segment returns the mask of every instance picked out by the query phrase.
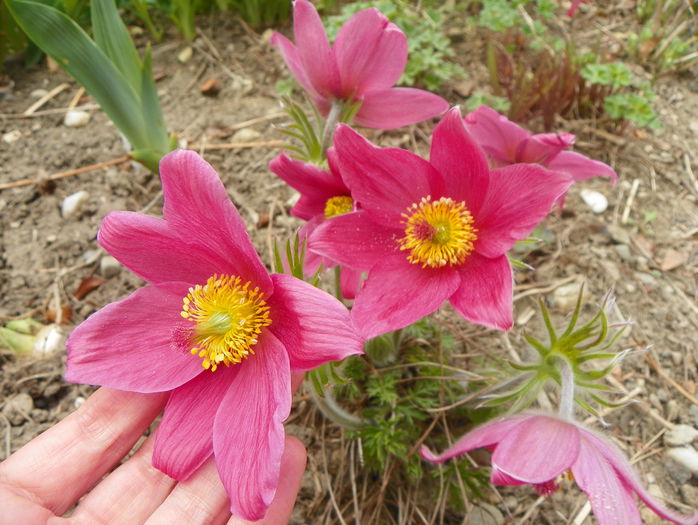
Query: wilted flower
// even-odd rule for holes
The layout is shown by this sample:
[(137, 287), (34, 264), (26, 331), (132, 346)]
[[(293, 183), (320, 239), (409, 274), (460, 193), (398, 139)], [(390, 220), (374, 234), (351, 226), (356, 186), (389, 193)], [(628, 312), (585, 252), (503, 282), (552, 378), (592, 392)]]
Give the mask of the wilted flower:
[(466, 434), (455, 444), (440, 455), (435, 455), (424, 446), (420, 451), (423, 458), (433, 462), (442, 462), (475, 449), (485, 447), (493, 451), (491, 482), (500, 485), (513, 485), (532, 484), (539, 493), (546, 495), (556, 490), (558, 477), (569, 472), (576, 483), (587, 495), (596, 519), (602, 525), (643, 525), (632, 495), (634, 493), (660, 517), (680, 525), (698, 525), (698, 512), (688, 517), (669, 510), (646, 491), (629, 463), (615, 445), (606, 438), (576, 423), (566, 421), (549, 415), (529, 413), (487, 423)]
[(503, 166), (516, 163), (538, 163), (553, 171), (569, 174), (576, 182), (597, 176), (609, 176), (615, 184), (617, 173), (607, 164), (586, 157), (576, 152), (565, 151), (574, 145), (575, 136), (568, 133), (555, 133), (533, 134), (519, 126), (494, 110), (486, 106), (481, 107), (465, 116), (466, 127), (475, 140), (490, 158), (495, 166)]
[(581, 3), (587, 3), (592, 1), (594, 0), (572, 0), (571, 5), (567, 12), (567, 16), (572, 17), (573, 17), (576, 12), (578, 9)]
[[(329, 170), (324, 170), (313, 164), (294, 159), (282, 152), (270, 162), (269, 167), (271, 171), (300, 193), (300, 198), (291, 210), (292, 215), (308, 221), (299, 231), (299, 239), (307, 241), (317, 226), (328, 219), (354, 210), (356, 206), (349, 189), (343, 181), (338, 168), (334, 148), (327, 151)], [(340, 281), (342, 296), (348, 299), (354, 299), (360, 283), (361, 273), (349, 268), (340, 268)], [(322, 265), (326, 270), (338, 264), (307, 249), (305, 256), (304, 272), (312, 276)]]
[(407, 59), (407, 41), (403, 32), (376, 9), (372, 8), (358, 12), (343, 25), (331, 47), (317, 11), (311, 3), (305, 0), (295, 0), (293, 8), (295, 45), (281, 34), (275, 33), (271, 41), (281, 52), (289, 68), (299, 83), (310, 95), (321, 112), (326, 115), (334, 102), (345, 103), (360, 102), (360, 107), (354, 118), (356, 123), (363, 126), (382, 129), (392, 129), (421, 121), (442, 114), (449, 106), (444, 99), (426, 91), (412, 88), (393, 87), (404, 71)]
[(327, 220), (316, 229), (310, 241), (311, 249), (343, 265), (369, 272), (367, 280), (357, 295), (352, 313), (357, 328), (368, 338), (406, 326), (433, 312), (447, 299), (466, 320), (504, 330), (512, 325), (512, 270), (505, 253), (519, 240), (524, 239), (551, 209), (552, 204), (571, 184), (571, 178), (532, 164), (519, 164), (490, 171), (485, 156), (468, 135), (458, 109), (453, 109), (434, 129), (429, 162), (410, 152), (394, 148), (381, 149), (368, 142), (346, 125), (339, 126), (335, 134), (335, 146), (343, 179), (362, 209)]
[(68, 342), (66, 379), (135, 392), (171, 392), (155, 440), (153, 464), (171, 477), (184, 481), (213, 453), (234, 514), (250, 521), (262, 518), (276, 491), (284, 440), (284, 424), (291, 407), (290, 372), (306, 370), (361, 352), (361, 342), (351, 327), (348, 311), (336, 299), (304, 282), (287, 275), (269, 275), (250, 242), (244, 224), (214, 169), (193, 152), (176, 151), (163, 158), (160, 165), (164, 198), (163, 219), (130, 212), (113, 212), (104, 219), (99, 234), (99, 244), (149, 284), (126, 298), (106, 306), (75, 329)]

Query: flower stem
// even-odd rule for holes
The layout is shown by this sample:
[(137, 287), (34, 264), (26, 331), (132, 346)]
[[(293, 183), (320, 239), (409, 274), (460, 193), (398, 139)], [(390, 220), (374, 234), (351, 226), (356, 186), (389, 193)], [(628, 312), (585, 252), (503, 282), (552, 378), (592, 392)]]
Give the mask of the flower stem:
[(573, 421), (574, 394), (574, 389), (575, 385), (574, 380), (574, 374), (571, 366), (567, 359), (560, 359), (562, 365), (560, 371), (561, 387), (559, 413), (560, 418), (567, 421)]
[(327, 119), (324, 126), (322, 140), (322, 154), (323, 158), (326, 158), (326, 152), (328, 148), (332, 143), (334, 131), (339, 120), (339, 118), (343, 105), (343, 101), (337, 100), (333, 100)]
[(363, 420), (340, 407), (329, 388), (326, 387), (322, 395), (311, 385), (310, 391), (311, 397), (322, 414), (330, 420), (348, 430), (359, 430), (366, 424)]

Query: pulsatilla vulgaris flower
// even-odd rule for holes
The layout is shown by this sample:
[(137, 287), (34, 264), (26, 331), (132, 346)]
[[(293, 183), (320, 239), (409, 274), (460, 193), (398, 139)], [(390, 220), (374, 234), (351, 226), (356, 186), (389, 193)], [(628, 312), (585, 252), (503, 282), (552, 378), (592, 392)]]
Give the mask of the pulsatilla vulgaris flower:
[(446, 111), (449, 105), (444, 99), (426, 91), (412, 88), (393, 87), (404, 71), (407, 59), (407, 41), (403, 32), (375, 8), (363, 10), (351, 17), (341, 28), (332, 47), (329, 42), (320, 18), (313, 5), (305, 0), (295, 0), (293, 8), (295, 45), (281, 34), (275, 33), (271, 41), (272, 45), (278, 47), (287, 65), (299, 83), (309, 94), (320, 111), (326, 115), (333, 103), (362, 103), (354, 118), (356, 123), (363, 126), (382, 129), (392, 129), (434, 117)]
[(434, 311), (447, 299), (463, 317), (473, 322), (504, 330), (512, 325), (512, 270), (505, 253), (518, 240), (524, 239), (551, 209), (552, 203), (572, 184), (569, 177), (547, 171), (538, 165), (519, 164), (490, 171), (485, 157), (466, 131), (459, 110), (455, 108), (449, 112), (433, 131), (430, 163), (410, 152), (394, 148), (381, 149), (371, 144), (347, 126), (341, 125), (335, 133), (335, 146), (343, 178), (361, 207), (358, 211), (328, 219), (316, 229), (310, 240), (311, 249), (343, 265), (370, 272), (357, 296), (352, 313), (355, 324), (365, 337), (371, 337), (403, 327)]
[(680, 525), (698, 525), (698, 513), (688, 516), (681, 515), (666, 508), (646, 491), (627, 460), (617, 447), (606, 438), (580, 425), (547, 415), (531, 413), (487, 423), (466, 434), (451, 447), (441, 454), (435, 455), (425, 447), (420, 448), (423, 459), (434, 462), (442, 462), (475, 449), (485, 447), (493, 451), (491, 480), (493, 484), (510, 485), (532, 484), (539, 493), (546, 495), (557, 489), (557, 477), (568, 474), (587, 495), (596, 519), (602, 525), (642, 525), (642, 521), (632, 495), (634, 492), (651, 509), (664, 519)]
[[(300, 193), (300, 198), (291, 211), (292, 215), (308, 221), (299, 231), (299, 239), (308, 241), (316, 227), (327, 219), (354, 211), (356, 205), (349, 189), (343, 181), (338, 168), (334, 148), (330, 148), (327, 153), (329, 169), (324, 170), (313, 164), (294, 159), (284, 153), (280, 154), (270, 162), (269, 167), (271, 171)], [(347, 299), (354, 299), (360, 283), (361, 273), (347, 267), (340, 269), (340, 282), (342, 294)], [(312, 275), (322, 266), (326, 269), (338, 264), (307, 249), (305, 259), (305, 273)]]
[(538, 163), (552, 171), (566, 173), (576, 181), (584, 180), (597, 176), (608, 176), (615, 183), (617, 176), (616, 172), (606, 164), (586, 157), (576, 152), (565, 151), (574, 145), (575, 136), (568, 133), (554, 133), (532, 134), (489, 107), (482, 106), (465, 116), (466, 127), (475, 140), (491, 159), (496, 167), (517, 163)]
[(113, 212), (103, 220), (98, 239), (103, 247), (149, 284), (122, 300), (104, 307), (75, 329), (68, 342), (67, 380), (144, 393), (171, 391), (155, 440), (153, 465), (178, 481), (188, 478), (212, 453), (235, 515), (252, 521), (262, 518), (276, 491), (284, 440), (283, 422), (288, 416), (291, 403), (290, 371), (308, 370), (326, 362), (361, 352), (361, 343), (351, 327), (348, 311), (336, 299), (304, 282), (286, 275), (269, 275), (250, 242), (242, 220), (213, 168), (193, 152), (176, 151), (163, 158), (160, 165), (164, 198), (163, 219), (132, 212)]

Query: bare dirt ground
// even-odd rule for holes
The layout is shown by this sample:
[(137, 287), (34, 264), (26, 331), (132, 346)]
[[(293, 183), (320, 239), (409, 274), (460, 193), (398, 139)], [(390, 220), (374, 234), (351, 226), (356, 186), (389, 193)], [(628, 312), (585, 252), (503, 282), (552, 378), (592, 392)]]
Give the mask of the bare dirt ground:
[[(603, 180), (590, 180), (571, 189), (563, 215), (551, 215), (544, 225), (553, 239), (528, 255), (533, 272), (518, 271), (515, 310), (517, 325), (508, 336), (493, 333), (441, 315), (457, 337), (457, 351), (466, 356), (483, 349), (494, 355), (527, 354), (522, 329), (540, 333), (538, 317), (529, 320), (539, 298), (547, 300), (559, 324), (569, 312), (570, 289), (585, 280), (589, 303), (598, 303), (609, 288), (614, 288), (620, 312), (635, 323), (619, 346), (640, 351), (625, 360), (612, 375), (611, 386), (635, 402), (624, 409), (607, 412), (608, 432), (631, 458), (653, 492), (685, 511), (698, 504), (698, 476), (669, 458), (662, 436), (674, 423), (698, 427), (698, 278), (698, 83), (692, 75), (662, 77), (656, 87), (663, 130), (614, 136), (595, 127), (593, 122), (577, 121), (560, 122), (560, 128), (578, 134), (577, 150), (611, 164), (621, 176), (615, 188)], [(0, 184), (38, 178), (40, 182), (0, 191), (0, 322), (31, 316), (43, 322), (53, 322), (59, 309), (64, 333), (102, 306), (125, 296), (143, 283), (124, 269), (104, 269), (95, 236), (100, 221), (108, 211), (126, 209), (158, 214), (161, 206), (158, 177), (122, 159), (126, 152), (116, 130), (98, 109), (87, 106), (92, 118), (85, 127), (66, 127), (62, 120), (70, 103), (91, 104), (89, 97), (76, 98), (80, 87), (62, 72), (51, 72), (44, 66), (28, 71), (13, 63), (5, 71), (14, 83), (10, 98), (0, 102), (0, 134), (15, 139), (0, 141)], [(234, 18), (221, 15), (200, 21), (201, 35), (192, 46), (193, 58), (182, 64), (176, 56), (186, 46), (173, 35), (155, 47), (154, 61), (160, 95), (169, 128), (216, 167), (246, 221), (257, 248), (267, 262), (272, 238), (285, 239), (300, 223), (288, 215), (293, 192), (266, 169), (282, 137), (273, 126), (284, 121), (273, 85), (288, 76), (281, 60), (264, 39)], [(354, 471), (357, 447), (315, 411), (307, 393), (301, 390), (288, 428), (307, 445), (311, 458), (292, 523), (357, 523), (354, 500), (375, 506), (375, 494), (383, 495), (380, 513), (364, 512), (361, 523), (498, 523), (494, 519), (464, 512), (400, 514), (405, 498), (419, 500), (380, 477)], [(1, 459), (73, 411), (93, 388), (63, 382), (64, 350), (45, 357), (19, 358), (4, 350), (0, 356)], [(540, 500), (526, 488), (492, 492), (485, 498), (503, 514), (503, 523), (596, 523), (584, 515), (585, 496), (575, 487)], [(480, 82), (483, 90), (482, 43), (474, 34), (460, 34), (455, 51), (471, 77), (445, 85), (441, 94), (454, 104), (463, 103), (463, 90)], [(407, 147), (426, 155), (432, 122), (400, 131), (367, 133), (377, 144)], [(579, 196), (582, 187), (605, 193), (610, 204), (605, 212), (595, 215)], [(62, 200), (80, 190), (89, 196), (77, 215), (62, 217)], [(30, 117), (22, 115), (41, 94), (64, 83), (68, 84)], [(202, 96), (199, 86), (213, 76), (222, 82), (222, 91), (215, 97)], [(50, 182), (48, 176), (104, 162), (110, 165)], [(85, 295), (75, 293), (91, 277), (98, 286)], [(580, 18), (574, 27), (592, 30), (592, 20)], [(660, 523), (649, 513), (643, 513), (647, 523)], [(358, 485), (358, 496), (352, 496), (351, 484)]]

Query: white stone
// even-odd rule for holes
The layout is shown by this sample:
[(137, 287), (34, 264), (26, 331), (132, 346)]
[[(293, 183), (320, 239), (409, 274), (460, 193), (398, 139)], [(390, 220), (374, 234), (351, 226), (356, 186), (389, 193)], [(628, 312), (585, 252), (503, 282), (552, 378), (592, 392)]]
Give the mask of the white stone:
[(100, 273), (107, 279), (115, 276), (119, 273), (121, 269), (121, 265), (118, 260), (111, 256), (106, 255), (101, 258), (100, 263)]
[(684, 467), (695, 475), (698, 475), (698, 452), (692, 446), (684, 446), (671, 448), (666, 452), (666, 455), (677, 463)]
[(249, 128), (242, 128), (235, 133), (231, 139), (233, 143), (245, 143), (252, 142), (257, 140), (261, 137), (261, 133), (253, 129)]
[(552, 305), (563, 312), (568, 313), (573, 311), (580, 293), (582, 284), (578, 282), (573, 282), (559, 287), (552, 293)]
[(187, 62), (191, 59), (193, 54), (193, 50), (191, 46), (187, 46), (178, 53), (177, 58), (179, 62), (183, 64)]
[(698, 430), (691, 426), (690, 425), (680, 424), (668, 431), (664, 436), (664, 440), (665, 444), (672, 447), (688, 445), (698, 438)]
[(34, 90), (30, 93), (30, 97), (39, 99), (47, 95), (48, 91), (47, 90), (42, 88), (39, 88)]
[(64, 349), (64, 345), (65, 337), (60, 327), (55, 324), (44, 326), (38, 333), (33, 347), (35, 354), (50, 354)]
[(78, 110), (71, 110), (66, 113), (64, 120), (64, 125), (68, 127), (81, 127), (87, 125), (90, 120), (91, 116), (89, 112)]
[(89, 194), (85, 191), (79, 191), (65, 198), (62, 203), (61, 209), (61, 213), (64, 218), (70, 218), (78, 215), (82, 207), (89, 200)]
[(599, 214), (604, 212), (608, 207), (608, 201), (606, 197), (601, 193), (593, 190), (585, 189), (580, 190), (580, 195), (589, 208), (595, 213)]
[(22, 133), (18, 130), (14, 130), (7, 133), (3, 134), (2, 139), (4, 143), (10, 144), (15, 142), (18, 140), (22, 137)]

